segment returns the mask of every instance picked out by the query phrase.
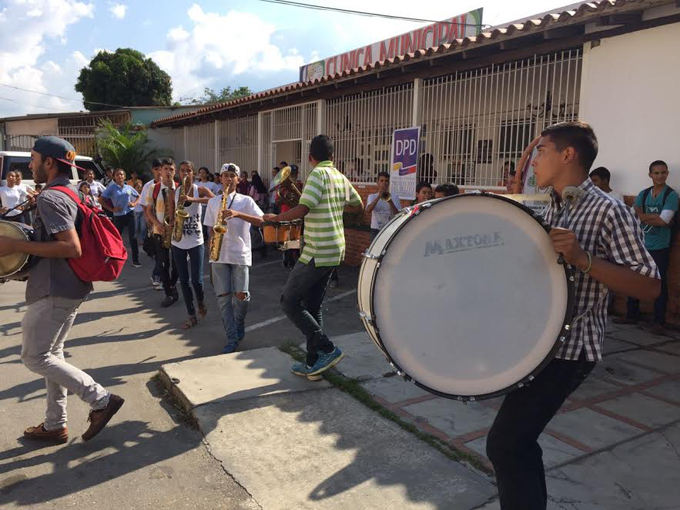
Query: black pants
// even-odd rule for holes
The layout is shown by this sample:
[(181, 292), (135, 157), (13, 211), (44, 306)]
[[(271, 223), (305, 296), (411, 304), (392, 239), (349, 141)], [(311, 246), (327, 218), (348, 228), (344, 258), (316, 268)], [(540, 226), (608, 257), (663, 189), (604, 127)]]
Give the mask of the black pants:
[(121, 216), (113, 216), (113, 222), (119, 233), (123, 236), (123, 232), (127, 227), (128, 233), (128, 240), (131, 248), (133, 263), (138, 264), (139, 262), (139, 251), (136, 233), (134, 212), (129, 212), (128, 214)]
[(555, 359), (527, 386), (506, 395), (487, 438), (487, 456), (493, 465), (497, 481), (502, 510), (545, 510), (547, 503), (547, 493), (542, 455), (542, 451), (538, 443), (539, 436), (570, 394), (583, 382), (595, 366), (595, 362), (587, 362), (584, 350), (577, 361), (570, 361)]
[(154, 234), (153, 238), (157, 264), (160, 269), (160, 276), (163, 288), (166, 296), (171, 296), (177, 293), (176, 285), (179, 277), (177, 269), (174, 264), (171, 263), (172, 258), (170, 249), (165, 248), (163, 245), (163, 240), (160, 235)]
[(334, 267), (315, 267), (315, 261), (311, 260), (309, 264), (304, 264), (298, 261), (291, 272), (285, 285), (281, 299), (281, 306), (286, 315), (305, 336), (307, 340), (307, 366), (313, 366), (317, 359), (319, 350), (326, 353), (333, 351), (334, 345), (328, 338), (323, 329), (322, 305)]
[[(654, 307), (654, 322), (663, 325), (665, 324), (668, 297), (667, 280), (667, 275), (670, 258), (670, 248), (658, 250), (650, 250), (649, 252), (656, 264), (660, 272), (662, 285), (659, 297), (655, 300)], [(629, 297), (627, 301), (627, 318), (637, 320), (640, 315), (640, 301), (636, 299)]]

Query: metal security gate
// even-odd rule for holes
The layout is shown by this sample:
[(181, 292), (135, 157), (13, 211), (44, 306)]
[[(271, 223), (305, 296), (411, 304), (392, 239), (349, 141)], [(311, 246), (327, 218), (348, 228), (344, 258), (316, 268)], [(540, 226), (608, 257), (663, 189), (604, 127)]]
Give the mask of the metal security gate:
[(335, 164), (352, 182), (375, 182), (378, 171), (389, 171), (389, 161), (393, 130), (411, 126), (413, 115), (413, 84), (409, 84), (367, 92), (362, 92), (327, 101), (326, 110), (326, 132), (335, 143)]
[[(257, 140), (257, 127), (258, 115), (252, 115), (245, 117), (217, 122), (218, 158), (218, 166), (228, 162), (237, 164), (243, 171), (247, 171), (250, 179), (250, 175), (253, 170), (258, 171), (258, 162), (257, 153), (258, 149)], [(217, 167), (215, 171), (220, 171)]]
[(548, 125), (558, 122), (576, 120), (578, 116), (579, 96), (581, 77), (581, 50), (571, 50), (466, 72), (424, 81), (423, 88), (421, 153), (434, 162), (435, 183), (447, 182), (476, 187), (494, 187), (502, 184), (502, 168), (506, 161), (516, 163), (525, 147)]

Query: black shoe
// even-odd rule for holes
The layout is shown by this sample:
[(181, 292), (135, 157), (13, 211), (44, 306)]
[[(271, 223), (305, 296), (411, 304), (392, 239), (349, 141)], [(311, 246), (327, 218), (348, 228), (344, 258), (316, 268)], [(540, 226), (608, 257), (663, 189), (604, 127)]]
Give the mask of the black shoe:
[(176, 292), (167, 297), (162, 301), (161, 306), (161, 307), (165, 308), (170, 306), (175, 303), (178, 299), (178, 295)]

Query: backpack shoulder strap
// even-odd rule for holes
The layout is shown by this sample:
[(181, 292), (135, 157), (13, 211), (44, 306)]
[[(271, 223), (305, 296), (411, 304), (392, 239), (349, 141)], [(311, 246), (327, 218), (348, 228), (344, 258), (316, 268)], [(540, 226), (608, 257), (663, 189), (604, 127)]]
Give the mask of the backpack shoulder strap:
[(80, 198), (74, 191), (67, 187), (63, 186), (54, 186), (47, 189), (59, 191), (65, 194), (71, 198), (77, 204), (79, 208), (83, 208), (84, 204)]
[(668, 197), (671, 193), (675, 191), (674, 189), (669, 186), (666, 186), (666, 191), (665, 189), (662, 205), (662, 209), (664, 205), (665, 206), (666, 201)]
[(643, 192), (642, 199), (642, 209), (645, 214), (646, 212), (646, 202), (649, 195), (652, 189), (652, 187), (648, 187), (650, 188), (646, 188)]
[(161, 183), (159, 182), (155, 184), (154, 187), (152, 195), (154, 201), (157, 200), (158, 196), (159, 196), (161, 187)]

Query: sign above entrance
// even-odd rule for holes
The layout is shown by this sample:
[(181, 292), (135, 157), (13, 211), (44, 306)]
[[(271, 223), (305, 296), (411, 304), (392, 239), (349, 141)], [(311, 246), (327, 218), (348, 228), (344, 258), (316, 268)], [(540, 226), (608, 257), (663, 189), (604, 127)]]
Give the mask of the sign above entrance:
[(483, 8), (450, 18), (382, 41), (316, 62), (300, 67), (300, 83), (318, 79), (355, 68), (404, 55), (420, 49), (425, 49), (438, 46), (445, 43), (451, 43), (454, 39), (475, 36), (481, 32)]

